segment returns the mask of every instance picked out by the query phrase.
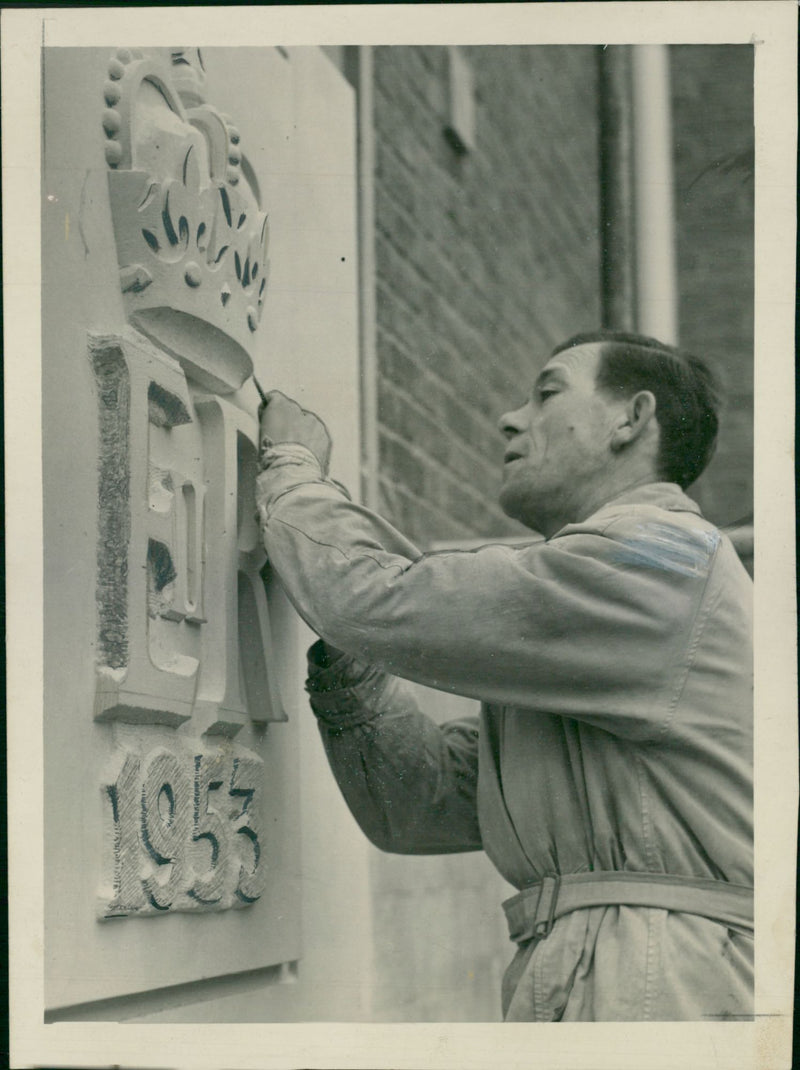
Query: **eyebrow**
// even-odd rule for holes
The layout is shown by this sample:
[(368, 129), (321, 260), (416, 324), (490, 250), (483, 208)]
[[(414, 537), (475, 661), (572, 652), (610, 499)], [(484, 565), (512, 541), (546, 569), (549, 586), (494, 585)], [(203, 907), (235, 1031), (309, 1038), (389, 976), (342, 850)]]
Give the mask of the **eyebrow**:
[(546, 385), (552, 380), (563, 383), (564, 379), (560, 368), (545, 368), (537, 377), (533, 385), (534, 392)]

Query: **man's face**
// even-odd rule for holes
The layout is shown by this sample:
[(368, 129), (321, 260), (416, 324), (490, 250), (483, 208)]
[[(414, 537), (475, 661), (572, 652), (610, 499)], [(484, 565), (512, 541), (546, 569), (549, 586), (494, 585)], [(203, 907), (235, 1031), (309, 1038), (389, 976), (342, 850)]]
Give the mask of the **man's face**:
[(499, 426), (508, 441), (504, 457), (503, 482), (499, 500), (505, 513), (548, 537), (565, 524), (585, 517), (602, 494), (615, 458), (610, 443), (612, 433), (624, 408), (624, 403), (596, 391), (595, 382), (600, 359), (601, 345), (590, 342), (559, 353), (550, 359), (536, 380), (530, 399), (520, 408), (503, 416)]

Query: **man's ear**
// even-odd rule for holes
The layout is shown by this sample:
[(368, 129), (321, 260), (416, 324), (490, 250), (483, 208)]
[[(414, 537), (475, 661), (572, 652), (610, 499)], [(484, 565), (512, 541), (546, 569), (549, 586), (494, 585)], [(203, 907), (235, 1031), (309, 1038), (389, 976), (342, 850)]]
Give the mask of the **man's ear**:
[(655, 426), (656, 400), (651, 391), (641, 390), (628, 399), (611, 436), (611, 450), (619, 450), (629, 445), (643, 435), (648, 429)]

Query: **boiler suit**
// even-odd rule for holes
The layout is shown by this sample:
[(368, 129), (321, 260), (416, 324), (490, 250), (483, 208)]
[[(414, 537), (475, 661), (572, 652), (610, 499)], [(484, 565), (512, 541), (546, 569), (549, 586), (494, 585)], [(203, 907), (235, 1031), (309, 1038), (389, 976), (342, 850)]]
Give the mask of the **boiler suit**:
[[(621, 871), (709, 878), (752, 887), (752, 584), (730, 544), (675, 484), (655, 483), (629, 491), (549, 539), (518, 546), (488, 545), (474, 551), (422, 554), (385, 521), (352, 502), (323, 475), (309, 450), (287, 443), (269, 451), (256, 489), (266, 553), (300, 614), (324, 641), (311, 649), (308, 687), (330, 764), (351, 810), (370, 839), (383, 849), (407, 854), (484, 849), (505, 879), (520, 889), (557, 874)], [(507, 1020), (547, 1021), (720, 1019), (752, 1016), (752, 931), (695, 914), (643, 906), (606, 905), (575, 910), (557, 919), (547, 937), (523, 940), (503, 980), (503, 1014)], [(438, 725), (423, 714), (398, 676), (482, 700), (481, 718)]]

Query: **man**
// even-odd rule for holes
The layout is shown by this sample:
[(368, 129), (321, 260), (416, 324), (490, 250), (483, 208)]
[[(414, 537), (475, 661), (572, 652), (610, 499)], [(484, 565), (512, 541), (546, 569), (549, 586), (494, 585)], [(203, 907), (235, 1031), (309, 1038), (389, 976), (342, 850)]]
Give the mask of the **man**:
[[(280, 394), (272, 395), (262, 416), (263, 454), (257, 492), (266, 550), (292, 601), (321, 639), (310, 651), (308, 688), (331, 765), (349, 806), (370, 840), (389, 852), (424, 853), (484, 849), (505, 878), (522, 891), (504, 905), (518, 951), (503, 980), (503, 1009), (506, 1020), (665, 1020), (744, 1017), (752, 1015), (751, 582), (729, 542), (683, 493), (709, 462), (716, 438), (718, 400), (712, 375), (700, 361), (646, 337), (602, 332), (576, 337), (554, 350), (523, 407), (501, 418), (507, 444), (500, 501), (506, 512), (546, 537), (520, 546), (488, 545), (476, 551), (422, 554), (382, 519), (353, 503), (326, 476), (330, 444), (324, 424)], [(421, 713), (397, 676), (483, 700), (481, 719), (437, 725)]]

